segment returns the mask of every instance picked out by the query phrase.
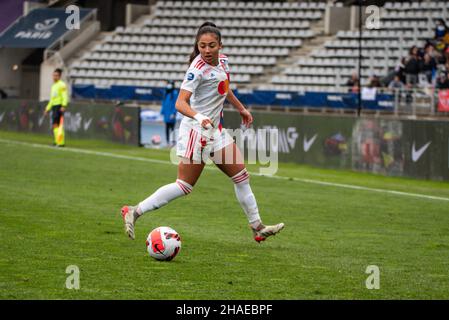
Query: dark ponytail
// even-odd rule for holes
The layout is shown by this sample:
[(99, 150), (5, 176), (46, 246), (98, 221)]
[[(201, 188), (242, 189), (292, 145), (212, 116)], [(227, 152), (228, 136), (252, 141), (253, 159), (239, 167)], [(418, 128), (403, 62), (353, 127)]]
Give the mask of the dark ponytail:
[(199, 39), (202, 35), (207, 33), (211, 33), (216, 35), (218, 39), (218, 42), (221, 43), (221, 33), (220, 31), (214, 23), (210, 22), (204, 22), (199, 28), (197, 32), (193, 50), (191, 54), (190, 53), (189, 64), (190, 65), (197, 55), (200, 54), (198, 47), (198, 43)]

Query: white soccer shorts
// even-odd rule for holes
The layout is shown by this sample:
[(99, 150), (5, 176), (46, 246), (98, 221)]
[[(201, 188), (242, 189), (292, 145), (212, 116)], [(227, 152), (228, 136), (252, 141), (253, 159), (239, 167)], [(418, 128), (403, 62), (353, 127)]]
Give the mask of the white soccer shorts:
[[(233, 139), (226, 129), (222, 127), (221, 133), (218, 129), (201, 130), (201, 132), (197, 132), (198, 128), (194, 128), (184, 123), (181, 123), (178, 134), (177, 149), (177, 156), (187, 158), (197, 162), (205, 161), (209, 158), (211, 153), (216, 152), (222, 149), (235, 141)], [(212, 137), (210, 135), (210, 130), (214, 133)]]

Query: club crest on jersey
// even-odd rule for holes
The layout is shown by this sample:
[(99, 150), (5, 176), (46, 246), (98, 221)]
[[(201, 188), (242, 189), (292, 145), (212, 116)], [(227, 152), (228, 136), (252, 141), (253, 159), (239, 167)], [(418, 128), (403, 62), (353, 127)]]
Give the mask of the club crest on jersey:
[(191, 73), (188, 73), (187, 77), (187, 81), (188, 79), (189, 81), (194, 79), (194, 77), (195, 77), (193, 73), (189, 72)]

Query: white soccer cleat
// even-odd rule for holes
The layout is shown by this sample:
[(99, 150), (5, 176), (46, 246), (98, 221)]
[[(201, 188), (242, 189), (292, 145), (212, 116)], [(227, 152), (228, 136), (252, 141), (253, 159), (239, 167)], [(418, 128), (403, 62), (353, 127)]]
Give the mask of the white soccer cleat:
[(260, 243), (261, 241), (265, 241), (267, 237), (273, 236), (280, 232), (284, 227), (284, 223), (280, 223), (275, 225), (269, 226), (265, 226), (262, 224), (256, 229), (252, 229), (254, 236), (254, 240)]
[(128, 236), (130, 239), (134, 240), (135, 238), (134, 230), (134, 226), (136, 219), (136, 212), (137, 207), (129, 206), (123, 206), (121, 210), (121, 214), (123, 218), (125, 225), (125, 232)]

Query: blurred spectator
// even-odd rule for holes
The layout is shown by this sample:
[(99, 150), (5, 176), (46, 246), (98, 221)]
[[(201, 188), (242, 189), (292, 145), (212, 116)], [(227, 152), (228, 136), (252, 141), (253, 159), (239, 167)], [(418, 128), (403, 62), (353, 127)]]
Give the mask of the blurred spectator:
[(449, 44), (449, 30), (444, 20), (442, 19), (438, 19), (436, 23), (435, 35), (434, 39), (436, 43), (436, 49), (440, 51), (440, 52), (444, 52), (444, 51)]
[(381, 87), (381, 83), (379, 77), (376, 75), (374, 75), (370, 78), (369, 87), (374, 88), (376, 88)]
[(406, 61), (404, 69), (405, 78), (406, 82), (407, 85), (414, 86), (418, 83), (418, 76), (420, 69), (420, 63), (419, 52), (418, 47), (414, 46), (409, 50), (409, 55)]
[[(408, 56), (401, 58), (401, 61), (395, 66), (394, 71), (390, 71), (381, 81), (380, 85), (383, 86), (387, 84), (391, 88), (401, 87), (400, 81), (405, 88), (412, 88), (417, 86), (418, 84), (427, 86), (434, 84), (436, 88), (445, 88), (447, 85), (447, 81), (449, 70), (449, 28), (443, 19), (437, 19), (436, 24), (434, 38), (428, 39), (425, 45), (421, 48), (414, 46), (410, 48)], [(445, 75), (437, 77), (440, 73), (445, 73)], [(375, 82), (369, 86), (376, 86)]]
[(172, 143), (170, 140), (170, 132), (174, 130), (176, 122), (176, 115), (177, 111), (175, 105), (178, 95), (178, 91), (176, 90), (174, 81), (170, 80), (167, 84), (162, 104), (161, 113), (164, 117), (164, 121), (166, 129), (166, 140), (168, 145), (171, 145)]
[(448, 32), (449, 31), (447, 26), (444, 20), (442, 19), (438, 19), (435, 24), (436, 25), (435, 30), (435, 34), (434, 39), (437, 40), (442, 41), (444, 37)]
[(354, 71), (351, 76), (351, 78), (347, 80), (346, 85), (348, 87), (350, 87), (349, 91), (353, 93), (358, 93), (360, 85), (359, 86), (359, 82), (360, 84), (358, 74), (356, 71)]
[(443, 63), (445, 66), (446, 72), (449, 72), (449, 47), (447, 48), (446, 49), (444, 53), (442, 61), (443, 60), (444, 62)]
[(449, 81), (448, 74), (446, 73), (442, 73), (438, 79), (437, 81), (436, 88), (439, 89), (449, 89)]
[(350, 90), (350, 92), (354, 93), (358, 93), (360, 90), (360, 82), (357, 78), (357, 80), (355, 80)]
[(393, 80), (389, 83), (388, 88), (393, 89), (399, 89), (399, 90), (404, 88), (405, 86), (403, 82), (401, 80), (399, 76), (400, 75), (395, 75)]
[(424, 55), (424, 59), (420, 61), (420, 70), (424, 75), (425, 73), (428, 82), (431, 83), (432, 81), (433, 76), (436, 71), (437, 65), (436, 60), (427, 53)]
[(438, 59), (440, 54), (435, 50), (435, 46), (430, 42), (428, 41), (425, 46), (424, 49), (424, 57), (426, 53), (427, 54), (432, 58), (434, 58), (436, 63), (438, 63)]
[(354, 71), (351, 76), (351, 78), (347, 80), (346, 85), (347, 86), (349, 87), (353, 87), (355, 83), (359, 81), (358, 75), (356, 71)]
[(394, 70), (396, 75), (398, 75), (400, 79), (401, 82), (405, 83), (406, 79), (405, 78), (404, 70), (405, 66), (405, 62), (406, 58), (404, 56), (396, 66)]

